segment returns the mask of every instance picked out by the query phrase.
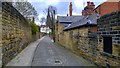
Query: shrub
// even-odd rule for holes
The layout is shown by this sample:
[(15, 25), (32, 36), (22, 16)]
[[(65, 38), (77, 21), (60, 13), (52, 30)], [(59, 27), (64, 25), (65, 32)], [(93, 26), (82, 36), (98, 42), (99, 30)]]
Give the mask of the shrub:
[(39, 28), (38, 27), (35, 23), (31, 23), (32, 34), (33, 33), (39, 32)]

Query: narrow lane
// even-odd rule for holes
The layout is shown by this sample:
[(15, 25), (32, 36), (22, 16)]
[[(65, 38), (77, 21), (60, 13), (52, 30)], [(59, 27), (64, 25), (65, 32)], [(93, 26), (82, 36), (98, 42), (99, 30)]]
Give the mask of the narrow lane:
[(71, 52), (67, 49), (66, 49), (63, 47), (59, 46), (52, 42), (50, 38), (46, 36), (45, 38), (44, 36), (44, 39), (40, 41), (40, 42), (35, 52), (32, 64), (32, 66), (94, 66), (94, 64), (92, 64), (88, 61), (79, 56), (78, 56)]

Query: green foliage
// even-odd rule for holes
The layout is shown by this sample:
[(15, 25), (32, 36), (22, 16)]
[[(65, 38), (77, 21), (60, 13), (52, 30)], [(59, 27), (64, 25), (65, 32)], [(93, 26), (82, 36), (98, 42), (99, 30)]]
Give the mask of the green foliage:
[(39, 29), (37, 25), (33, 23), (31, 23), (31, 28), (33, 33), (39, 32)]
[(49, 35), (54, 35), (54, 32), (50, 32)]

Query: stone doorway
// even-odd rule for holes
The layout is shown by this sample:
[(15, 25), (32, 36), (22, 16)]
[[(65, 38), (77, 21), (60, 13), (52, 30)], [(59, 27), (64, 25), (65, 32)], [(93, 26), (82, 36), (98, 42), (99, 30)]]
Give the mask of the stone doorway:
[(103, 48), (104, 52), (111, 54), (112, 54), (112, 37), (103, 37)]

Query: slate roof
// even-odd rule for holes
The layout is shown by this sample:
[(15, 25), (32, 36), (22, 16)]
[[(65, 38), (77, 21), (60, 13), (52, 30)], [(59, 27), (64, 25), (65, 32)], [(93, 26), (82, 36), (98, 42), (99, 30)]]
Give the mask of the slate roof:
[(60, 23), (65, 23), (69, 22), (70, 23), (75, 22), (81, 19), (83, 17), (81, 16), (58, 16), (57, 19)]
[(87, 25), (87, 26), (92, 25), (97, 25), (97, 20), (99, 17), (100, 16), (96, 13), (94, 14), (89, 16), (85, 16), (80, 19), (78, 20), (80, 21), (72, 22), (70, 26), (64, 29), (65, 30), (67, 30), (75, 28), (79, 28), (79, 27)]

